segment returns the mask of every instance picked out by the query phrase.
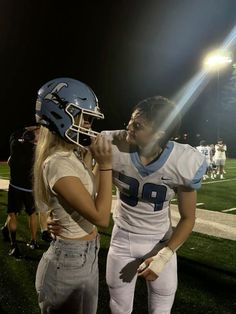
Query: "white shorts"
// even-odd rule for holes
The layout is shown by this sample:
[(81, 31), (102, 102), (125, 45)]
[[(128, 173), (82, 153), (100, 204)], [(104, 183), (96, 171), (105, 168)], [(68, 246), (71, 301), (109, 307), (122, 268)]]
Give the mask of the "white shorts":
[(218, 166), (224, 166), (225, 164), (225, 159), (216, 159), (215, 161), (215, 165)]

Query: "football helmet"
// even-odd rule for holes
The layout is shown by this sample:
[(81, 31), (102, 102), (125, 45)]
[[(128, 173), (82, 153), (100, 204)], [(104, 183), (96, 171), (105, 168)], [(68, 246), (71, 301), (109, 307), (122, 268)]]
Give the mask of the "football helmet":
[(48, 82), (41, 87), (38, 92), (38, 97), (36, 103), (36, 122), (45, 126), (53, 132), (55, 132), (67, 141), (83, 146), (88, 146), (91, 142), (91, 137), (97, 137), (98, 132), (94, 131), (83, 126), (84, 120), (89, 121), (91, 126), (94, 119), (104, 119), (104, 115), (100, 111), (97, 98), (91, 88), (82, 82), (71, 78), (63, 77), (54, 79)]

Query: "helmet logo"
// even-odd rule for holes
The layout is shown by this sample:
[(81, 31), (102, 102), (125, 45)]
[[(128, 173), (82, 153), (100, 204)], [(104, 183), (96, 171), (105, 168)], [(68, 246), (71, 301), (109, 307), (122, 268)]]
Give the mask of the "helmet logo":
[(62, 99), (57, 95), (63, 87), (68, 87), (68, 84), (66, 83), (59, 83), (59, 84), (55, 86), (55, 87), (50, 93), (45, 96), (45, 100), (46, 99), (53, 101), (55, 104), (59, 105)]

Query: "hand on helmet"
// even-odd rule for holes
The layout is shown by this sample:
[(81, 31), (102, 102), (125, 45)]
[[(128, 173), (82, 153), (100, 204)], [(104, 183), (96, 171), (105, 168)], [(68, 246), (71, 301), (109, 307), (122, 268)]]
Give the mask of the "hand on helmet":
[(90, 146), (90, 150), (95, 161), (99, 164), (100, 168), (103, 168), (108, 169), (112, 168), (112, 148), (111, 141), (104, 136), (100, 134), (94, 139), (92, 139), (92, 143)]

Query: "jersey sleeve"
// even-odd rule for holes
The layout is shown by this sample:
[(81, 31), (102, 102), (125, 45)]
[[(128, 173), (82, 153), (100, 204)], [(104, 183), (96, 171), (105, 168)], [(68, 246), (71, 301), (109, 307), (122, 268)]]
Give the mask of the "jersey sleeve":
[(201, 185), (202, 178), (205, 173), (207, 168), (207, 164), (205, 156), (202, 155), (197, 149), (190, 146), (191, 145), (186, 145), (184, 148), (178, 159), (177, 167), (178, 171), (178, 175), (180, 180), (180, 184), (193, 189), (198, 189), (202, 186)]
[(205, 159), (204, 159), (202, 163), (197, 170), (194, 176), (190, 182), (189, 187), (191, 187), (193, 189), (199, 189), (201, 187), (201, 183), (203, 175), (206, 173), (207, 165), (207, 163)]
[(127, 132), (126, 130), (114, 130), (110, 131), (106, 130), (107, 131), (102, 131), (101, 134), (106, 136), (112, 141), (121, 141), (125, 140)]

